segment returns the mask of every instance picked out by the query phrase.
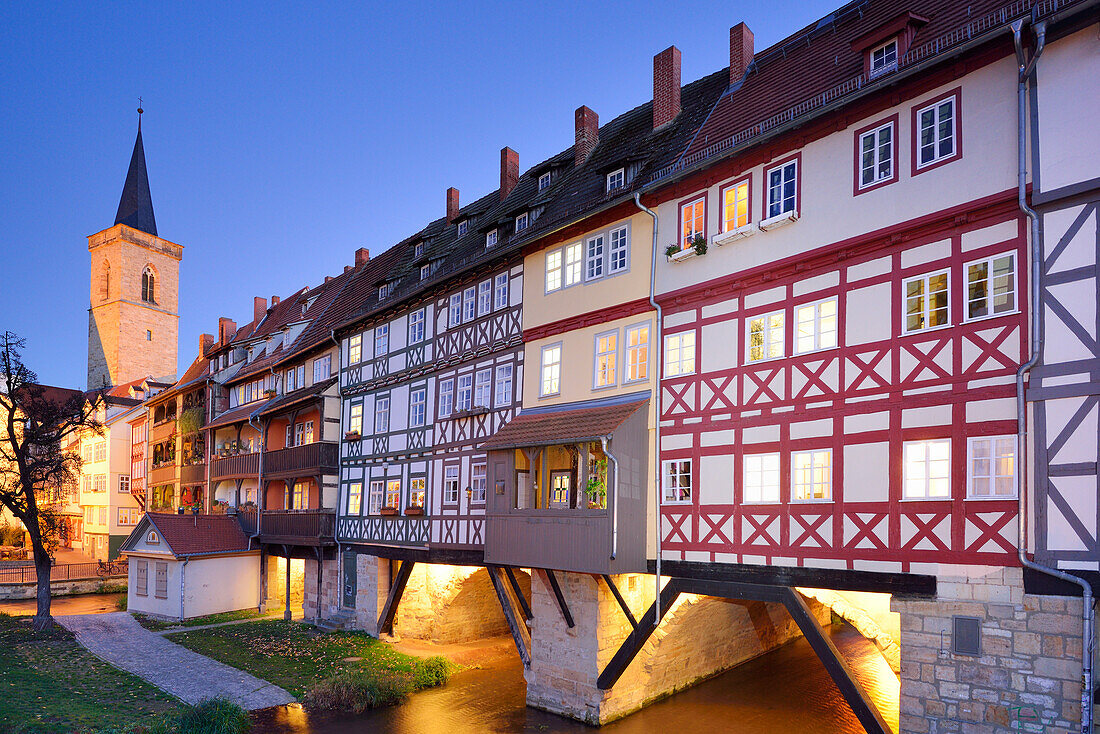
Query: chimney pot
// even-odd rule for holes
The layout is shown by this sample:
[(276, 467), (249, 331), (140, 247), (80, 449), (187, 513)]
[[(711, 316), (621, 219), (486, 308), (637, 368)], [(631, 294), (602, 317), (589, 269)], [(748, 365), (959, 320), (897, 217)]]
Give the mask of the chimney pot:
[(265, 317), (267, 310), (267, 300), (262, 297), (254, 297), (254, 318), (253, 323), (258, 324)]
[(501, 151), (500, 186), (499, 192), (501, 201), (505, 200), (517, 184), (519, 179), (519, 160), (517, 152), (508, 147), (504, 147)]
[(575, 113), (575, 166), (579, 166), (585, 162), (591, 152), (598, 144), (599, 122), (597, 113), (586, 106), (580, 106)]
[(448, 187), (446, 194), (446, 220), (448, 224), (453, 223), (458, 216), (459, 208), (459, 190), (453, 187)]
[(730, 29), (730, 65), (729, 72), (731, 85), (739, 83), (743, 80), (745, 73), (754, 56), (754, 35), (745, 23), (741, 22)]
[(368, 262), (370, 258), (370, 254), (368, 248), (358, 248), (355, 253), (355, 266), (357, 267)]
[(658, 129), (674, 120), (681, 112), (681, 51), (673, 45), (653, 57), (653, 95), (652, 112), (654, 129)]

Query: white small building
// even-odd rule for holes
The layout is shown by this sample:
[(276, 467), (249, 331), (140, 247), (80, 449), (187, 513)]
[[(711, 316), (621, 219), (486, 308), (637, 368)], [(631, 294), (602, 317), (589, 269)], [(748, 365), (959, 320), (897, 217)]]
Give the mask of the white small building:
[(147, 513), (119, 549), (129, 558), (128, 589), (128, 610), (164, 618), (178, 620), (218, 613), (258, 607), (260, 603), (260, 550), (250, 548), (250, 540), (234, 516)]

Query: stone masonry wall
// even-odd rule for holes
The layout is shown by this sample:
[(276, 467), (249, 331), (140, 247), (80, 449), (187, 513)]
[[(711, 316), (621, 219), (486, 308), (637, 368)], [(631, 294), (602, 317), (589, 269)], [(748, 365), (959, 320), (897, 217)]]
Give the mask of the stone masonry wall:
[(378, 633), (377, 624), (378, 618), (383, 608), (388, 594), (390, 573), (388, 560), (364, 554), (357, 554), (356, 600), (354, 624), (355, 629), (362, 630), (377, 638)]
[[(286, 568), (287, 560), (279, 556), (267, 555), (262, 570), (264, 577), (264, 603), (266, 611), (275, 611), (285, 608)], [(291, 562), (291, 610), (302, 607), (304, 591), (304, 561), (294, 558)]]
[[(431, 640), (438, 643), (459, 643), (509, 634), (507, 623), (487, 572), (484, 568), (428, 564), (418, 564), (414, 568), (402, 597), (394, 622), (394, 633), (399, 636)], [(526, 573), (518, 572), (517, 579), (526, 596), (530, 598), (530, 578)]]
[(341, 582), (339, 574), (339, 564), (337, 560), (326, 560), (321, 562), (320, 599), (320, 608), (318, 608), (318, 561), (310, 559), (304, 561), (303, 605), (303, 614), (306, 619), (314, 620), (331, 617), (339, 608), (341, 600)]
[[(996, 734), (1025, 731), (1061, 734), (1079, 730), (1082, 662), (1081, 599), (1024, 594), (1021, 569), (991, 569), (987, 575), (939, 579), (936, 600), (894, 599), (892, 608), (901, 614), (900, 734), (938, 734), (945, 732)], [(956, 655), (952, 651), (953, 615), (973, 616), (981, 620), (981, 656)]]

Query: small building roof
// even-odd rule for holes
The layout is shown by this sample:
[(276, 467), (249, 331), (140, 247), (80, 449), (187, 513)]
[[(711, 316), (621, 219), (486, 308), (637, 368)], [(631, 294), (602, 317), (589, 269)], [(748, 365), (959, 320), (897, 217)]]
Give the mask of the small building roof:
[(526, 410), (503, 427), (480, 447), (485, 450), (495, 450), (597, 441), (612, 434), (623, 422), (648, 402), (649, 392), (644, 392), (600, 400), (566, 404)]
[(194, 556), (245, 552), (249, 550), (249, 539), (236, 517), (225, 515), (211, 515), (175, 514), (150, 512), (145, 515), (120, 548), (121, 553), (131, 551), (150, 529), (155, 530), (171, 554), (177, 558)]

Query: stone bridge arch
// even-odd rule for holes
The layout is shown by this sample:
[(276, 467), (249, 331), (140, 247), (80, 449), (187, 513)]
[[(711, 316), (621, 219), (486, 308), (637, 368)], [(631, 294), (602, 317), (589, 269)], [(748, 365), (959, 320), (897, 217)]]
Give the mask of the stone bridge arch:
[[(442, 644), (467, 642), (510, 634), (508, 625), (485, 567), (455, 566), (436, 564), (417, 564), (413, 569), (394, 619), (394, 633), (399, 636), (428, 640)], [(516, 569), (515, 574), (526, 597), (530, 599), (531, 585), (529, 573)]]

